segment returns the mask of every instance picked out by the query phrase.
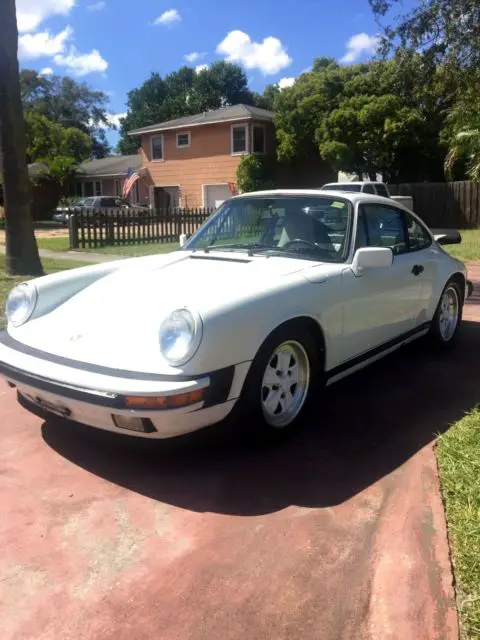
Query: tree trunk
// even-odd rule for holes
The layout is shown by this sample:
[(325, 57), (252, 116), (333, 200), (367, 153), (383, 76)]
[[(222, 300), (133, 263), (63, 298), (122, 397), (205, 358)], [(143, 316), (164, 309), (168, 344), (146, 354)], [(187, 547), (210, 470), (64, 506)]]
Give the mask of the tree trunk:
[(26, 158), (25, 132), (19, 80), (19, 67), (17, 58), (18, 38), (15, 4), (15, 0), (2, 0), (0, 27), (0, 147), (2, 151), (4, 192), (6, 252), (6, 272), (11, 275), (39, 275), (43, 273), (36, 242), (30, 210), (30, 189)]

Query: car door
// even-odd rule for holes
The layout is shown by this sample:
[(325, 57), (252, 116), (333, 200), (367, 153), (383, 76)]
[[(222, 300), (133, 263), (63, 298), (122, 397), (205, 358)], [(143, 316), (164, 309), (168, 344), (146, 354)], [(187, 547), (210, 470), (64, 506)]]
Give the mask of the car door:
[(412, 270), (420, 286), (420, 291), (419, 306), (417, 314), (416, 325), (419, 326), (432, 319), (428, 316), (432, 298), (434, 294), (438, 277), (438, 251), (433, 244), (431, 236), (424, 224), (417, 217), (405, 212), (404, 214), (406, 222), (408, 243), (410, 255), (412, 260)]
[(376, 348), (414, 330), (420, 310), (421, 280), (412, 272), (415, 261), (413, 253), (409, 251), (406, 221), (403, 210), (391, 206), (375, 203), (359, 203), (358, 207), (355, 245), (355, 249), (368, 246), (388, 247), (392, 249), (393, 255), (392, 267), (367, 270), (360, 276), (356, 276), (351, 269), (345, 269), (343, 274), (344, 304), (343, 329), (344, 359), (347, 360)]

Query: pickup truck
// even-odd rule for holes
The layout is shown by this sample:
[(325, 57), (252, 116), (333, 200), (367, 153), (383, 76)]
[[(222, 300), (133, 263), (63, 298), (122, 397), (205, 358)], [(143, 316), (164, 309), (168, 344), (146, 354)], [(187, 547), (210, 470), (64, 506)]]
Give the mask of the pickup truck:
[(392, 199), (402, 204), (413, 211), (413, 198), (410, 196), (391, 196), (387, 185), (382, 182), (363, 182), (357, 181), (359, 182), (343, 182), (329, 183), (322, 186), (320, 190), (329, 190), (349, 192), (359, 192), (368, 193)]

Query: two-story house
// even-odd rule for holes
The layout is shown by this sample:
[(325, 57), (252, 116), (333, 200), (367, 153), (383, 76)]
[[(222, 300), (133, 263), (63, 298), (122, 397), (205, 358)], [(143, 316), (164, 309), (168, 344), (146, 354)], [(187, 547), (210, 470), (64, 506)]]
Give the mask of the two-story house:
[(255, 107), (241, 104), (173, 120), (129, 131), (129, 135), (139, 137), (142, 168), (146, 169), (146, 174), (142, 181), (142, 188), (149, 187), (148, 199), (156, 209), (167, 206), (196, 207), (216, 207), (235, 192), (236, 174), (241, 157), (249, 153), (275, 155), (275, 136), (272, 112)]
[[(87, 161), (81, 164), (72, 188), (72, 195), (85, 196), (103, 195), (114, 196), (121, 195), (127, 171), (133, 171), (141, 175), (127, 197), (133, 202), (159, 209), (173, 207), (192, 208), (203, 207), (214, 208), (237, 192), (237, 170), (242, 156), (252, 153), (274, 158), (276, 153), (276, 139), (272, 112), (252, 106), (239, 104), (144, 127), (130, 131), (129, 135), (137, 137), (139, 144), (138, 153), (130, 156), (117, 156)], [(278, 187), (306, 187), (317, 188), (328, 182), (336, 180), (336, 174), (328, 164), (321, 160), (312, 145), (312, 155), (289, 163), (277, 164), (276, 181)]]

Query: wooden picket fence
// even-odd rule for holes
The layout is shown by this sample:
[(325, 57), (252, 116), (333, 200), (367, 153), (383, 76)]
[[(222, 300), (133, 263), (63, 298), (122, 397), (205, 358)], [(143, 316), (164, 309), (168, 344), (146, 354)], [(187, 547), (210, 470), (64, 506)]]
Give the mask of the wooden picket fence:
[(159, 243), (171, 243), (178, 242), (181, 234), (192, 235), (211, 214), (214, 209), (199, 208), (197, 209), (172, 209), (129, 212), (116, 209), (99, 211), (87, 210), (71, 216), (69, 220), (69, 231), (70, 249), (93, 249), (108, 246), (119, 246), (158, 242)]
[(435, 183), (413, 183), (389, 184), (390, 195), (403, 195), (412, 196), (414, 211), (432, 228), (456, 228), (460, 229), (475, 228), (480, 228), (480, 184), (469, 181), (456, 181), (458, 182)]

